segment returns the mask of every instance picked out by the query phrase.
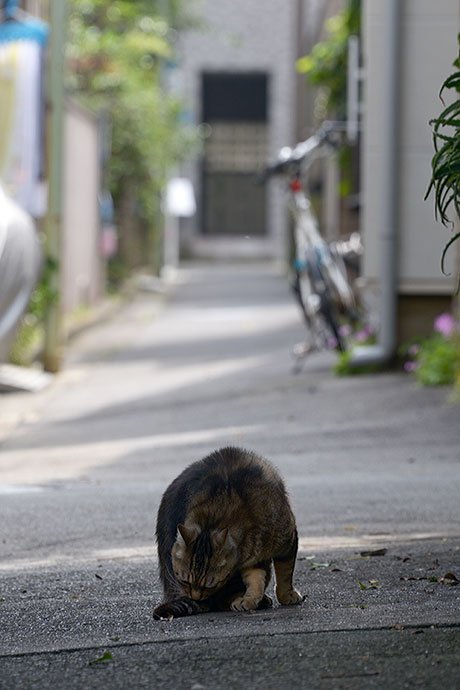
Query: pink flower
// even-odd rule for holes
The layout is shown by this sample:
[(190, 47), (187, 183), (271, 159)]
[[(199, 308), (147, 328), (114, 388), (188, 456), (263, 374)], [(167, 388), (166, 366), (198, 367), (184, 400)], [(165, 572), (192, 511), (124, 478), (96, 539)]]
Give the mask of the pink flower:
[(368, 328), (363, 328), (363, 329), (356, 333), (355, 336), (356, 341), (361, 342), (365, 342), (369, 337), (371, 333), (369, 332)]
[(415, 357), (419, 351), (420, 349), (420, 345), (416, 344), (412, 344), (408, 349), (408, 353), (410, 357)]
[(454, 330), (458, 330), (459, 326), (458, 322), (454, 319), (452, 315), (448, 313), (443, 313), (436, 318), (434, 322), (434, 330), (442, 334), (445, 338), (449, 338), (452, 334)]
[(327, 339), (327, 346), (329, 349), (333, 349), (337, 347), (338, 343), (337, 339), (332, 337)]
[(409, 373), (413, 372), (414, 371), (418, 368), (418, 364), (415, 362), (411, 361), (407, 361), (404, 365), (404, 370)]
[(340, 326), (338, 330), (339, 331), (339, 335), (343, 337), (346, 337), (352, 334), (352, 330), (349, 324), (344, 324)]

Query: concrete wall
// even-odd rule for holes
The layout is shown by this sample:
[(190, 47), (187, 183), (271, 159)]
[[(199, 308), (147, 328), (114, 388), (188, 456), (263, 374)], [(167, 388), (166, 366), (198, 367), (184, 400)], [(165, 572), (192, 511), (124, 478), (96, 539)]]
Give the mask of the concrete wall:
[[(295, 143), (295, 86), (296, 32), (297, 0), (203, 0), (196, 5), (202, 12), (206, 26), (201, 30), (190, 32), (184, 37), (182, 45), (182, 80), (184, 95), (190, 105), (190, 115), (193, 122), (199, 122), (201, 101), (201, 75), (203, 71), (266, 71), (269, 75), (269, 101), (268, 105), (269, 133), (269, 155), (273, 157), (282, 146)], [(284, 256), (286, 251), (286, 215), (284, 191), (280, 183), (270, 182), (267, 196), (267, 209), (268, 225), (266, 238), (257, 239), (219, 238), (204, 238), (199, 227), (199, 213), (193, 220), (184, 222), (182, 228), (183, 242), (192, 253), (201, 255)], [(200, 167), (198, 162), (186, 171), (192, 179), (199, 201), (201, 193)]]
[[(442, 249), (450, 233), (435, 221), (433, 197), (424, 201), (430, 177), (433, 148), (429, 120), (439, 114), (443, 106), (438, 97), (440, 86), (452, 70), (452, 64), (458, 53), (458, 35), (460, 24), (460, 2), (455, 0), (401, 0), (401, 46), (399, 128), (400, 153), (399, 204), (398, 291), (400, 295), (452, 295), (453, 280), (443, 276), (440, 267)], [(382, 152), (387, 143), (381, 137), (383, 107), (381, 86), (386, 54), (382, 36), (382, 13), (385, 0), (364, 0), (363, 37), (364, 66), (366, 73), (364, 89), (364, 129), (362, 155), (362, 187), (363, 215), (362, 228), (365, 246), (364, 275), (367, 282), (375, 285), (379, 280), (380, 245), (378, 235), (380, 212), (385, 201), (382, 197)], [(452, 271), (455, 252), (452, 252), (448, 266)]]
[(103, 293), (104, 263), (100, 255), (100, 227), (98, 197), (100, 186), (100, 156), (98, 123), (96, 118), (73, 103), (69, 102), (66, 109), (64, 133), (65, 169), (63, 191), (63, 207), (62, 262), (62, 278), (61, 295), (63, 312), (67, 313), (79, 305), (90, 305), (96, 303)]

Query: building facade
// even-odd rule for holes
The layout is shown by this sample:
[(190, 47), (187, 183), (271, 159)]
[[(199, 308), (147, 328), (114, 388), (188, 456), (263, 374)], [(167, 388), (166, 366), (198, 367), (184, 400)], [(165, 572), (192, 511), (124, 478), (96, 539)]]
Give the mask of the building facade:
[(295, 144), (297, 28), (299, 5), (297, 0), (204, 0), (196, 5), (203, 19), (203, 25), (199, 30), (188, 32), (181, 40), (181, 64), (182, 90), (190, 109), (189, 116), (193, 123), (201, 123), (204, 137), (203, 154), (186, 171), (194, 186), (198, 210), (193, 218), (182, 223), (181, 234), (182, 249), (188, 254), (207, 257), (262, 257), (283, 258), (286, 251), (286, 216), (284, 191), (281, 182), (274, 181), (262, 186), (254, 184), (254, 176), (283, 146)]
[[(431, 175), (431, 161), (434, 151), (429, 121), (440, 113), (444, 106), (439, 99), (439, 90), (444, 80), (452, 71), (452, 63), (458, 55), (458, 34), (460, 26), (460, 3), (456, 0), (404, 0), (399, 3), (396, 43), (399, 57), (394, 92), (395, 126), (390, 138), (396, 143), (395, 187), (395, 282), (398, 341), (403, 342), (430, 331), (434, 316), (450, 307), (458, 264), (455, 248), (449, 253), (447, 265), (450, 276), (443, 276), (440, 265), (442, 250), (451, 234), (435, 218), (433, 196), (424, 200)], [(387, 278), (382, 272), (381, 259), (391, 228), (381, 228), (381, 221), (388, 203), (385, 193), (385, 154), (393, 142), (383, 135), (386, 129), (387, 73), (389, 47), (384, 29), (387, 0), (365, 0), (363, 4), (363, 62), (365, 74), (363, 96), (364, 108), (363, 121), (362, 172), (361, 198), (363, 203), (362, 228), (365, 250), (363, 266), (363, 275), (368, 295), (377, 294)]]

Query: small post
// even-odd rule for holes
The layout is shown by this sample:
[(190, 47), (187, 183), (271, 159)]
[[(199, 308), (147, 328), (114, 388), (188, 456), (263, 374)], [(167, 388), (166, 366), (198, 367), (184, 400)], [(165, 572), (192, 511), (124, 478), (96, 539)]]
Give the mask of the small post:
[(44, 223), (46, 256), (52, 263), (50, 274), (50, 290), (54, 293), (55, 297), (49, 307), (45, 323), (45, 337), (43, 361), (45, 370), (53, 373), (59, 371), (61, 363), (61, 318), (59, 294), (60, 290), (60, 258), (62, 207), (64, 91), (64, 69), (67, 10), (67, 0), (51, 0), (50, 5), (50, 22), (51, 26), (48, 71), (48, 99), (47, 106), (46, 139), (47, 176), (49, 188), (47, 213)]

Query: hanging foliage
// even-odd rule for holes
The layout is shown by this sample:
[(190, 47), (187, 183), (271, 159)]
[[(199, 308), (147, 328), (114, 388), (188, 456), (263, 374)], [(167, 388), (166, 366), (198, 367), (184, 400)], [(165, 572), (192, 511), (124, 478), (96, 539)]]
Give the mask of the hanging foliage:
[[(187, 156), (195, 140), (194, 130), (183, 123), (183, 105), (179, 98), (166, 89), (164, 76), (167, 68), (174, 64), (177, 29), (186, 25), (188, 20), (183, 0), (169, 0), (165, 3), (148, 0), (70, 0), (68, 59), (68, 87), (89, 107), (102, 113), (109, 119), (111, 136), (111, 155), (107, 165), (106, 182), (113, 196), (122, 246), (133, 249), (137, 245), (137, 257), (128, 263), (136, 263), (145, 258), (146, 244), (151, 243), (152, 232), (159, 223), (159, 206), (161, 193), (170, 170)], [(123, 244), (123, 232), (127, 236)]]
[(346, 7), (338, 14), (326, 20), (325, 26), (328, 36), (325, 40), (315, 44), (311, 52), (297, 61), (297, 71), (305, 75), (312, 86), (320, 87), (320, 94), (319, 98), (321, 111), (318, 115), (322, 119), (333, 116), (339, 119), (344, 119), (346, 114), (347, 74), (348, 40), (350, 35), (360, 35), (360, 0), (348, 0)]
[(452, 63), (456, 69), (443, 83), (440, 92), (440, 97), (444, 105), (443, 95), (445, 91), (451, 91), (455, 100), (443, 109), (440, 115), (429, 122), (432, 127), (435, 153), (432, 159), (432, 174), (428, 190), (425, 199), (434, 191), (435, 210), (436, 216), (444, 226), (452, 229), (452, 236), (446, 244), (442, 252), (441, 263), (442, 270), (445, 274), (445, 258), (448, 250), (460, 237), (460, 232), (455, 230), (455, 225), (449, 213), (452, 209), (458, 219), (460, 215), (460, 100), (458, 95), (460, 91), (460, 56)]

